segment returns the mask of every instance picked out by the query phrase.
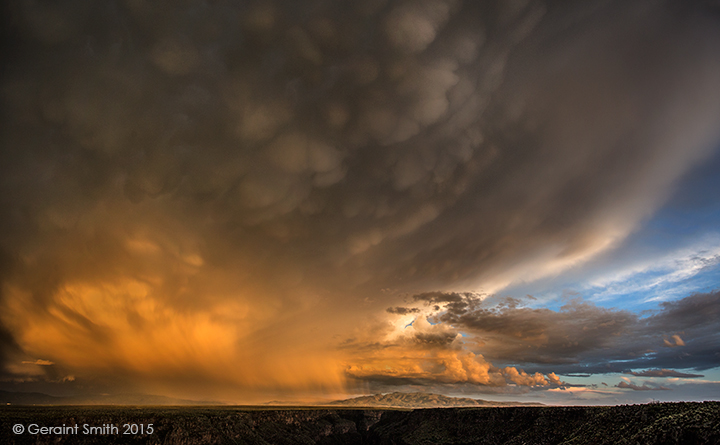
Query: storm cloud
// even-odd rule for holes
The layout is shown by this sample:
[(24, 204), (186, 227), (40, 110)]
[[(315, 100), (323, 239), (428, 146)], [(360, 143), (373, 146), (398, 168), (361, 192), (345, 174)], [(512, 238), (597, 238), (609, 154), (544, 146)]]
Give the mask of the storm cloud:
[[(3, 6), (2, 145), (0, 160), (1, 375), (21, 376), (22, 361), (47, 360), (81, 379), (104, 373), (173, 392), (196, 380), (236, 388), (239, 395), (281, 389), (342, 391), (351, 365), (353, 377), (364, 378), (376, 369), (352, 368), (353, 358), (337, 354), (337, 340), (380, 311), (387, 317), (420, 315), (410, 306), (428, 303), (448, 310), (435, 315), (441, 324), (402, 341), (443, 366), (415, 368), (410, 356), (400, 377), (489, 384), (549, 382), (551, 372), (599, 372), (608, 360), (636, 360), (624, 368), (696, 368), (719, 365), (710, 348), (717, 344), (717, 293), (698, 295), (667, 304), (649, 318), (576, 301), (557, 311), (508, 305), (495, 311), (481, 306), (482, 299), (512, 283), (550, 276), (587, 260), (622, 241), (660, 206), (680, 176), (710, 155), (720, 137), (720, 59), (720, 28), (708, 2), (602, 1), (574, 5), (564, 1), (489, 2), (376, 0), (352, 3), (323, 1), (168, 2), (75, 0), (61, 4), (17, 0)], [(460, 346), (459, 329), (473, 333), (484, 346)]]
[[(478, 354), (498, 366), (510, 365), (545, 374), (553, 372), (566, 375), (620, 372), (645, 377), (659, 377), (694, 378), (702, 375), (681, 372), (666, 368), (671, 366), (701, 370), (720, 366), (720, 359), (714, 346), (720, 339), (720, 325), (718, 314), (720, 307), (720, 292), (696, 294), (674, 302), (663, 302), (653, 313), (643, 317), (624, 310), (603, 308), (577, 298), (556, 310), (530, 307), (514, 299), (509, 302), (491, 298), (483, 299), (467, 294), (463, 298), (465, 303), (461, 305), (450, 296), (447, 303), (437, 309), (430, 304), (421, 307), (426, 318), (432, 322), (432, 329), (442, 330), (448, 336), (452, 333), (463, 334), (454, 347)], [(686, 340), (679, 344), (668, 345), (667, 338), (671, 338), (681, 333)], [(637, 372), (632, 369), (657, 367)]]

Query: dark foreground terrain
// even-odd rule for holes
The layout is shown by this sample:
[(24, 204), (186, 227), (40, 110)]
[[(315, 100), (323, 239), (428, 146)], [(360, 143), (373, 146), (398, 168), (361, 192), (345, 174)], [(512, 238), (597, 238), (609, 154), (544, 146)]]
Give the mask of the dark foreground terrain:
[[(365, 409), (272, 409), (213, 407), (22, 407), (8, 406), (0, 408), (0, 443), (7, 444), (219, 444), (379, 444), (616, 444), (720, 444), (720, 402), (670, 403), (608, 407), (524, 407), (423, 409), (414, 411)], [(65, 434), (48, 429), (45, 434), (27, 432), (42, 427), (64, 427)], [(12, 430), (22, 424), (24, 432), (15, 435)], [(77, 434), (67, 433), (77, 424)], [(146, 433), (151, 423), (152, 434)]]

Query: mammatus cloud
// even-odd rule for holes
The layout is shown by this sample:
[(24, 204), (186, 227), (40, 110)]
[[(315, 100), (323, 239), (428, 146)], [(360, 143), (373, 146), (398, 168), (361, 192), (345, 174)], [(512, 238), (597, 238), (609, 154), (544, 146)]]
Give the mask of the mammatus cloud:
[[(531, 280), (558, 273), (618, 243), (660, 205), (678, 177), (710, 154), (719, 137), (720, 98), (717, 24), (701, 3), (692, 8), (640, 1), (599, 3), (592, 8), (563, 2), (375, 1), (348, 3), (272, 1), (165, 4), (139, 1), (93, 2), (79, 0), (62, 3), (13, 2), (3, 6), (2, 141), (0, 156), (0, 352), (3, 380), (60, 370), (81, 380), (101, 376), (122, 386), (131, 382), (168, 391), (227, 394), (226, 387), (245, 397), (273, 390), (342, 391), (349, 376), (423, 379), (484, 384), (554, 384), (550, 372), (599, 369), (606, 345), (620, 358), (648, 356), (646, 367), (704, 366), (713, 364), (706, 353), (714, 339), (710, 322), (661, 332), (659, 318), (682, 310), (672, 305), (644, 321), (633, 314), (570, 301), (560, 312), (511, 306), (492, 312), (465, 294), (434, 300), (439, 329), (418, 325), (415, 337), (367, 339), (339, 356), (335, 345), (369, 316), (391, 307), (390, 317), (431, 315), (424, 306), (402, 310), (396, 293), (381, 293), (384, 288), (417, 295), (430, 289), (479, 289), (489, 294), (519, 280)], [(22, 364), (40, 357), (56, 365)], [(594, 326), (586, 334), (572, 317)], [(461, 328), (473, 335), (474, 346), (458, 332)], [(663, 338), (677, 347), (663, 349)]]

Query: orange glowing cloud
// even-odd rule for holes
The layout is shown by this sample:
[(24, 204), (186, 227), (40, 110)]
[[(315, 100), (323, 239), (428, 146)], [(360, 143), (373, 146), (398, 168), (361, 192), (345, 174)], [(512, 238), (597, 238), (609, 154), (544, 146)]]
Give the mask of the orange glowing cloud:
[(260, 315), (263, 308), (250, 306), (241, 299), (220, 300), (199, 310), (185, 311), (157, 295), (158, 289), (150, 283), (129, 279), (120, 279), (113, 283), (68, 283), (56, 291), (44, 311), (34, 310), (32, 295), (17, 288), (10, 288), (1, 321), (16, 332), (18, 341), (26, 352), (51, 359), (31, 362), (36, 365), (57, 363), (68, 369), (107, 374), (128, 374), (151, 380), (169, 377), (185, 381), (195, 379), (229, 385), (235, 388), (300, 388), (323, 387), (331, 391), (339, 391), (342, 387), (342, 372), (337, 360), (300, 335), (294, 339), (279, 327), (275, 335), (265, 339), (257, 333), (273, 314)]
[(380, 323), (379, 327), (365, 330), (366, 334), (362, 339), (355, 339), (345, 347), (353, 350), (345, 371), (351, 379), (382, 382), (399, 385), (422, 382), (427, 383), (468, 383), (483, 386), (497, 387), (512, 384), (520, 386), (544, 386), (561, 384), (559, 379), (553, 372), (545, 376), (540, 373), (530, 375), (513, 367), (498, 368), (486, 360), (482, 355), (472, 352), (459, 333), (444, 323), (433, 324), (429, 323), (426, 315), (415, 315), (415, 312), (395, 310), (388, 313), (386, 321)]

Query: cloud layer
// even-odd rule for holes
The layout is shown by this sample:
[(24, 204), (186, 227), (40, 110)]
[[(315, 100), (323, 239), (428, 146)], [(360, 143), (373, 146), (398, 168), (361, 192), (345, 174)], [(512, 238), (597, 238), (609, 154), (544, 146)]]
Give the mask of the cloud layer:
[[(561, 381), (555, 374), (574, 375), (623, 372), (639, 377), (696, 378), (703, 375), (681, 372), (670, 368), (710, 369), (720, 366), (720, 358), (714, 345), (720, 340), (720, 293), (696, 294), (674, 302), (662, 303), (656, 311), (644, 317), (622, 310), (602, 308), (578, 299), (572, 300), (557, 310), (527, 307), (522, 300), (490, 298), (470, 294), (432, 292), (413, 296), (416, 307), (393, 307), (389, 320), (371, 329), (364, 329), (344, 344), (343, 348), (354, 348), (354, 362), (346, 371), (352, 378), (388, 385), (404, 385), (417, 381), (471, 383), (481, 386), (502, 386), (512, 383), (519, 386), (572, 386)], [(639, 390), (659, 388), (645, 385), (631, 388), (629, 380), (616, 387)]]
[[(661, 204), (677, 178), (710, 154), (719, 137), (720, 97), (717, 23), (703, 2), (598, 2), (592, 7), (561, 2), (492, 2), (374, 0), (350, 5), (323, 1), (184, 2), (175, 4), (131, 0), (100, 3), (78, 0), (62, 3), (16, 2), (3, 6), (2, 149), (0, 156), (0, 276), (2, 280), (0, 356), (8, 380), (40, 372), (30, 362), (41, 359), (78, 378), (107, 374), (123, 381), (170, 382), (183, 389), (190, 380), (230, 384), (241, 393), (279, 388), (342, 390), (349, 372), (362, 380), (380, 365), (346, 371), (353, 357), (337, 356), (335, 335), (344, 336), (367, 317), (391, 307), (389, 315), (405, 316), (397, 292), (480, 289), (490, 294), (512, 283), (554, 275), (620, 242)], [(418, 354), (396, 364), (397, 376), (485, 384), (551, 384), (550, 372), (600, 368), (603, 347), (614, 344), (618, 354), (643, 353), (636, 344), (615, 341), (631, 331), (648, 340), (663, 316), (682, 318), (682, 305), (714, 299), (714, 294), (676, 302), (644, 321), (635, 315), (574, 302), (559, 311), (510, 308), (490, 312), (463, 294), (438, 315), (442, 328), (423, 326), (411, 340)], [(712, 323), (668, 330), (646, 366), (673, 367), (676, 359), (698, 370), (715, 362), (703, 355), (710, 346)], [(486, 349), (459, 348), (456, 328), (483, 332)], [(394, 356), (389, 352), (362, 359), (379, 363)], [(518, 362), (535, 370), (527, 375), (509, 365)], [(699, 347), (691, 357), (672, 355)]]

